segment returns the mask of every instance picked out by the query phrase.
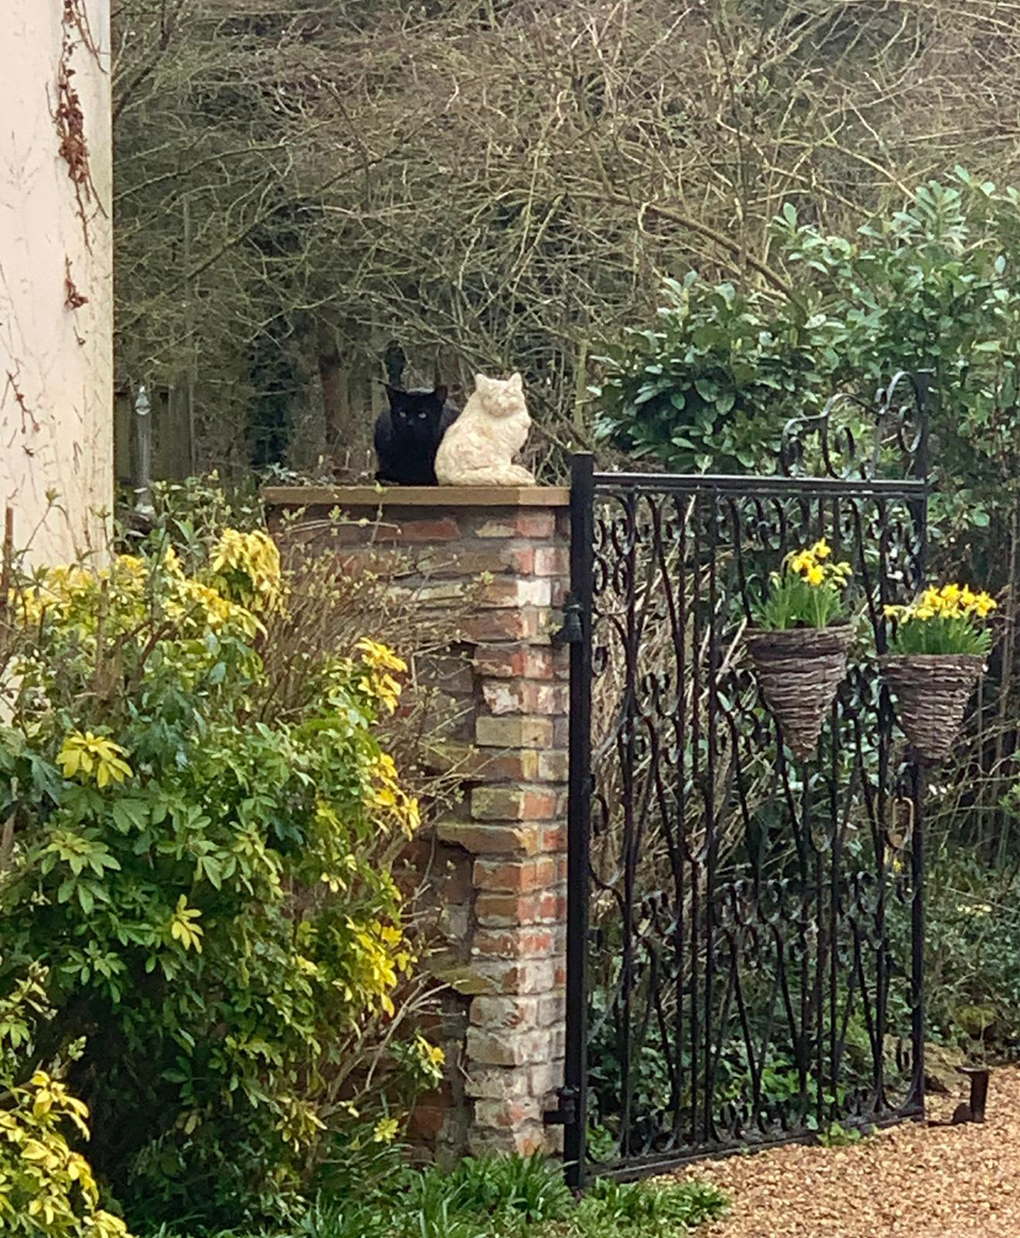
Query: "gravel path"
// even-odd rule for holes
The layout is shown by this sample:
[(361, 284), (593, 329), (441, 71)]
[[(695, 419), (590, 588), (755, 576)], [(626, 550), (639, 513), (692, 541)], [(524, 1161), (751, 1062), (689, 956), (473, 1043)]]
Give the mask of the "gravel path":
[[(942, 1128), (908, 1122), (847, 1148), (790, 1147), (698, 1165), (685, 1175), (716, 1183), (731, 1199), (730, 1217), (698, 1232), (706, 1238), (885, 1238), (890, 1235), (909, 1235), (913, 1238), (1020, 1238), (1020, 1069), (1003, 1068), (991, 1076), (986, 1123)], [(965, 1081), (958, 1096), (930, 1098), (930, 1118), (947, 1118), (968, 1090)]]

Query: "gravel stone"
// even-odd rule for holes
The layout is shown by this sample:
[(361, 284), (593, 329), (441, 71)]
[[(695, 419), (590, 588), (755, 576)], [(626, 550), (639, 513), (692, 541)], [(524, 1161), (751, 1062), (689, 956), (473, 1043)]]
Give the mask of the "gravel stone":
[[(916, 1238), (1020, 1238), (1020, 1068), (997, 1069), (991, 1076), (985, 1123), (941, 1127), (910, 1121), (843, 1148), (797, 1145), (690, 1166), (677, 1175), (713, 1183), (726, 1193), (732, 1203), (728, 1217), (699, 1231), (699, 1238), (886, 1238), (895, 1234)], [(948, 1120), (959, 1101), (967, 1099), (968, 1085), (964, 1079), (952, 1095), (928, 1098), (929, 1119)]]

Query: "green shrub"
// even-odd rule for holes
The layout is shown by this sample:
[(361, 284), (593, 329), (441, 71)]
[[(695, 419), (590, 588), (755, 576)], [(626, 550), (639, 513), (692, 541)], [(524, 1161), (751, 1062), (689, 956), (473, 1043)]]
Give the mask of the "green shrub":
[(288, 658), (272, 645), (300, 600), (267, 535), (228, 529), (188, 573), (168, 544), (97, 570), (81, 565), (26, 574), (13, 565), (12, 586), (0, 619), (0, 716), (0, 821), (10, 821), (11, 838), (0, 856), (0, 912), (5, 926), (0, 998), (15, 993), (30, 968), (43, 964), (52, 1017), (18, 1067), (21, 1086), (40, 1066), (83, 1042), (67, 1081), (92, 1111), (94, 1165), (133, 1218), (227, 1224), (285, 1216), (299, 1204), (335, 1129), (367, 1119), (377, 1141), (393, 1138), (415, 1081), (435, 1081), (442, 1055), (409, 1036), (403, 1074), (380, 1046), (400, 1031), (396, 997), (413, 963), (391, 864), (418, 824), (418, 809), (379, 739), (379, 723), (396, 708), (403, 662), (374, 640), (333, 653), (326, 641)]
[(0, 1227), (5, 1235), (31, 1235), (37, 1238), (129, 1238), (123, 1221), (100, 1207), (100, 1192), (89, 1162), (67, 1142), (69, 1134), (88, 1140), (88, 1108), (70, 1093), (65, 1084), (43, 1069), (36, 1069), (24, 1083), (19, 1083), (19, 1063), (33, 1044), (36, 1025), (50, 1016), (44, 987), (45, 973), (36, 967), (0, 1001)]
[[(1014, 259), (1020, 224), (1020, 193), (978, 181), (958, 167), (948, 184), (921, 184), (900, 209), (888, 211), (849, 236), (833, 236), (802, 222), (789, 203), (774, 223), (772, 258), (788, 272), (790, 289), (783, 294), (709, 284), (692, 271), (682, 282), (666, 281), (658, 323), (629, 333), (603, 350), (601, 387), (597, 388), (597, 434), (633, 456), (653, 458), (680, 472), (775, 472), (782, 433), (789, 420), (819, 413), (836, 392), (848, 392), (869, 403), (878, 387), (899, 372), (929, 371), (932, 385), (932, 461), (944, 483), (933, 501), (934, 537), (987, 527), (994, 512), (1009, 512), (1017, 496), (1001, 479), (1017, 476), (1017, 374), (1020, 351), (1020, 271)], [(871, 413), (847, 401), (837, 411), (840, 424), (872, 442)]]
[[(958, 1049), (971, 1061), (996, 1060), (1016, 1056), (1020, 1033), (1020, 878), (1015, 867), (998, 871), (982, 863), (972, 850), (949, 847), (931, 852), (926, 867), (926, 1012), (929, 1038)], [(909, 927), (909, 907), (897, 899), (890, 902), (891, 926), (898, 944), (907, 942)]]
[(426, 1187), (433, 1181), (441, 1183), (460, 1211), (479, 1216), (491, 1216), (530, 1223), (564, 1220), (569, 1214), (573, 1201), (560, 1167), (548, 1162), (537, 1154), (529, 1157), (512, 1156), (500, 1157), (466, 1158), (448, 1176), (435, 1169), (422, 1179)]
[(655, 1181), (636, 1183), (625, 1183), (604, 1179), (596, 1182), (578, 1210), (577, 1233), (585, 1238), (600, 1238), (608, 1234), (643, 1236), (647, 1238), (668, 1238), (713, 1219), (725, 1211), (725, 1201), (716, 1188), (704, 1183)]
[[(347, 1190), (330, 1199), (322, 1198), (297, 1222), (271, 1238), (679, 1238), (725, 1211), (725, 1200), (715, 1188), (698, 1182), (659, 1181), (624, 1184), (601, 1179), (576, 1203), (564, 1184), (561, 1167), (537, 1157), (514, 1156), (471, 1157), (448, 1174), (436, 1168), (416, 1173), (392, 1158), (390, 1178)], [(147, 1238), (199, 1238), (184, 1231), (163, 1230)], [(228, 1238), (270, 1238), (269, 1234), (232, 1234)]]

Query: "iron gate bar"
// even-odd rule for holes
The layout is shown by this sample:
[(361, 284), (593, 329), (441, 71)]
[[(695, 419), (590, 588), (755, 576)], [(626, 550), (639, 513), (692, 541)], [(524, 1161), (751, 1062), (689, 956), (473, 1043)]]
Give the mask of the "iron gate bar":
[(568, 902), (565, 1085), (561, 1103), (572, 1107), (574, 1120), (564, 1125), (564, 1150), (568, 1182), (577, 1189), (583, 1184), (587, 1121), (587, 942), (589, 911), (589, 840), (593, 786), (590, 767), (592, 677), (591, 638), (594, 547), (594, 464), (592, 455), (578, 455), (572, 460), (570, 553), (572, 598), (580, 618), (581, 639), (570, 645), (570, 708), (568, 810)]
[[(753, 484), (755, 495), (809, 497), (865, 497), (905, 498), (924, 497), (929, 490), (928, 481), (919, 479), (867, 479), (803, 478), (779, 474), (758, 476), (695, 474), (637, 474), (592, 472), (592, 482), (596, 491), (606, 493), (672, 493), (693, 494), (715, 491), (747, 496), (749, 484)], [(572, 462), (591, 460), (589, 455), (574, 455)]]
[[(928, 493), (923, 383), (917, 382), (915, 407), (897, 406), (902, 424), (915, 411), (920, 425), (909, 443), (901, 424), (896, 441), (909, 463), (901, 479), (834, 475), (815, 477), (595, 473), (591, 455), (573, 457), (571, 518), (570, 675), (571, 711), (568, 825), (567, 1044), (561, 1107), (568, 1181), (579, 1188), (587, 1177), (590, 1071), (606, 1063), (590, 1059), (591, 931), (592, 881), (622, 910), (616, 974), (605, 1019), (614, 1013), (620, 1074), (618, 1158), (598, 1170), (626, 1177), (745, 1147), (802, 1141), (811, 1133), (785, 1124), (838, 1111), (851, 1017), (862, 1020), (873, 1068), (868, 1092), (854, 1084), (861, 1122), (878, 1126), (923, 1114), (923, 770), (891, 765), (892, 709), (884, 685), (869, 703), (866, 673), (851, 673), (846, 706), (832, 705), (828, 751), (816, 761), (791, 764), (780, 742), (773, 776), (782, 782), (763, 803), (777, 803), (793, 830), (800, 875), (784, 875), (784, 860), (771, 876), (763, 860), (751, 857), (752, 875), (720, 882), (717, 816), (737, 796), (744, 845), (766, 848), (772, 826), (755, 821), (763, 806), (748, 805), (741, 760), (748, 727), (768, 745), (775, 726), (741, 698), (739, 674), (722, 655), (720, 633), (727, 601), (750, 615), (744, 554), (783, 551), (794, 527), (818, 537), (830, 528), (860, 565), (879, 652), (885, 647), (881, 607), (893, 597), (884, 569), (894, 563), (900, 590), (923, 579)], [(614, 884), (604, 886), (592, 868), (593, 808), (601, 768), (619, 764), (623, 843)], [(594, 629), (599, 618), (609, 621), (624, 660), (624, 680), (613, 715), (618, 722), (592, 765), (593, 679), (605, 669), (608, 645), (594, 662)], [(911, 1069), (906, 1098), (892, 1105), (884, 1068), (891, 981), (909, 977)], [(653, 602), (671, 625), (677, 708), (664, 712), (663, 687), (639, 672), (639, 654)], [(664, 1090), (655, 1112), (671, 1119), (666, 1131), (638, 1111), (633, 1071), (651, 1030), (667, 1048)], [(665, 890), (637, 896), (636, 873), (646, 832), (658, 830), (671, 863), (674, 909)], [(899, 887), (886, 870), (891, 810), (907, 796), (911, 805), (910, 882)], [(799, 1091), (788, 1103), (767, 1100), (763, 1082), (773, 1044), (789, 1032)], [(736, 1030), (743, 1035), (751, 1093), (719, 1110), (718, 1073)], [(775, 970), (760, 1047), (750, 1026), (742, 967), (768, 972), (775, 948)], [(911, 912), (910, 962), (898, 971), (890, 948), (887, 899), (894, 894)], [(843, 868), (843, 844), (857, 802), (864, 814), (856, 828), (875, 848), (877, 873)], [(820, 417), (809, 427), (823, 438), (823, 467), (833, 475), (833, 445), (848, 450)], [(877, 767), (865, 768), (866, 724), (874, 707)], [(595, 525), (599, 499), (619, 506), (618, 523)], [(596, 595), (607, 591), (625, 611), (596, 613)], [(631, 1004), (640, 977), (650, 990), (640, 1014)], [(719, 559), (720, 535), (733, 524), (729, 561)], [(794, 911), (793, 936), (786, 942), (775, 926)], [(692, 812), (704, 827), (704, 841), (692, 850)], [(736, 594), (728, 592), (719, 564), (737, 572)], [(879, 423), (888, 415), (900, 375), (886, 391)], [(865, 557), (878, 529), (876, 579)], [(718, 761), (725, 752), (725, 792), (718, 801)], [(637, 776), (639, 749), (652, 763), (652, 772)], [(812, 797), (814, 767), (822, 796)], [(663, 984), (676, 1005), (664, 1005)]]

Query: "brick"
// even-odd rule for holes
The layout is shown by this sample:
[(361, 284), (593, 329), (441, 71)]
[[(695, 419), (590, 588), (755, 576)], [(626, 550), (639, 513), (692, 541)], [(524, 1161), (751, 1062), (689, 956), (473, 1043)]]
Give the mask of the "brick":
[[(561, 992), (539, 997), (537, 1001), (536, 1019), (538, 1027), (546, 1027), (564, 1024), (566, 1016), (566, 1005), (565, 994)], [(472, 1010), (477, 1001), (497, 1001), (502, 999), (493, 997), (491, 998), (476, 998), (472, 1005)]]
[(516, 535), (516, 527), (512, 519), (498, 518), (489, 518), (475, 526), (473, 530), (475, 536), (485, 539), (492, 538), (510, 539)]
[(567, 783), (569, 775), (569, 756), (567, 752), (561, 751), (549, 751), (538, 754), (538, 780), (543, 781)]
[(528, 1098), (502, 1100), (490, 1099), (478, 1099), (475, 1105), (475, 1124), (480, 1127), (504, 1128), (514, 1132), (525, 1122), (541, 1120), (540, 1102), (534, 1098)]
[(560, 807), (560, 797), (554, 792), (544, 788), (510, 787), (478, 787), (471, 794), (471, 814), (478, 821), (523, 821), (536, 822), (549, 820), (557, 817)]
[(517, 513), (514, 524), (517, 532), (520, 536), (539, 539), (553, 537), (556, 529), (556, 514), (551, 511), (523, 511)]
[(514, 1099), (530, 1095), (530, 1072), (545, 1069), (541, 1065), (525, 1070), (517, 1068), (493, 1067), (477, 1067), (470, 1069), (464, 1084), (467, 1097), (499, 1100)]
[[(470, 859), (450, 850), (443, 848), (445, 855), (439, 856), (433, 865), (432, 874), (438, 896), (445, 902), (458, 905), (469, 902), (474, 889), (472, 866)], [(425, 872), (425, 866), (422, 866), (421, 872)]]
[(436, 929), (447, 941), (456, 942), (467, 942), (471, 934), (471, 908), (469, 903), (459, 905), (447, 904), (440, 908), (436, 924)]
[(527, 1087), (528, 1093), (537, 1098), (548, 1097), (562, 1086), (564, 1081), (564, 1066), (561, 1060), (535, 1065), (529, 1069)]
[(396, 539), (402, 543), (421, 543), (435, 541), (451, 541), (462, 537), (461, 530), (455, 518), (449, 516), (440, 518), (425, 520), (401, 520), (396, 532)]
[(408, 1126), (408, 1133), (415, 1140), (426, 1142), (436, 1141), (440, 1138), (450, 1114), (450, 1108), (433, 1105), (417, 1104), (412, 1112)]
[[(566, 823), (558, 822), (557, 824), (542, 826), (540, 833), (539, 848), (542, 852), (559, 853), (565, 853), (568, 848), (568, 835)], [(566, 801), (564, 796), (556, 796), (557, 816), (562, 817), (565, 813)]]
[(475, 1125), (468, 1129), (467, 1148), (469, 1155), (476, 1157), (518, 1154), (525, 1157), (537, 1152), (545, 1152), (553, 1149), (557, 1133), (554, 1128), (546, 1129), (540, 1122), (526, 1122), (516, 1130)]
[(534, 713), (539, 711), (529, 710), (525, 704), (525, 689), (527, 685), (519, 680), (507, 682), (498, 680), (483, 683), (483, 698), (487, 707), (492, 714), (499, 716), (517, 713)]
[(499, 892), (527, 892), (545, 888), (564, 878), (557, 878), (557, 861), (559, 857), (542, 856), (516, 861), (478, 859), (474, 864), (474, 884), (476, 889)]
[(426, 655), (418, 658), (418, 670), (420, 679), (449, 693), (468, 695), (474, 693), (475, 677), (474, 668), (468, 659), (454, 655), (446, 656)]
[(490, 680), (483, 683), (483, 694), (486, 704), (492, 713), (498, 716), (515, 713), (545, 716), (565, 714), (569, 706), (569, 690), (566, 685), (559, 684), (539, 683), (519, 679), (508, 682), (500, 680)]
[(370, 576), (388, 578), (406, 574), (411, 570), (412, 562), (407, 551), (392, 549), (379, 549), (374, 546), (367, 546), (338, 559), (338, 576), (350, 577), (361, 576)]
[(507, 752), (499, 752), (466, 744), (451, 742), (438, 745), (430, 752), (427, 764), (430, 768), (442, 773), (454, 773), (465, 781), (482, 780), (490, 783), (504, 781), (538, 782), (542, 780), (540, 774), (540, 754), (531, 748)]
[(569, 549), (565, 546), (553, 546), (551, 547), (539, 547), (534, 550), (533, 566), (536, 575), (542, 577), (562, 576), (566, 577), (570, 572)]
[(428, 725), (430, 733), (429, 737), (433, 742), (469, 738), (474, 730), (475, 714), (473, 699), (435, 690), (428, 697)]
[[(483, 517), (471, 527), (475, 536), (482, 539), (509, 539), (517, 537), (539, 540), (553, 538), (556, 530), (556, 517), (554, 512), (539, 510), (520, 511), (504, 510)], [(470, 519), (464, 523), (471, 525)]]
[(468, 1029), (466, 1041), (466, 1052), (470, 1070), (474, 1064), (505, 1066), (522, 1066), (541, 1063), (550, 1060), (551, 1035), (543, 1030), (493, 1032), (473, 1026)]
[(554, 735), (554, 724), (549, 718), (521, 717), (482, 717), (477, 718), (475, 728), (476, 741), (480, 747), (497, 748), (551, 748)]
[(541, 611), (533, 607), (527, 606), (503, 609), (483, 609), (467, 615), (458, 621), (458, 629), (462, 639), (477, 643), (501, 640), (518, 641), (536, 637), (543, 631), (544, 626)]
[(485, 573), (499, 574), (511, 572), (518, 575), (531, 575), (534, 571), (536, 549), (529, 545), (486, 545), (479, 549), (460, 547), (427, 552), (418, 558), (418, 570), (432, 576), (461, 576), (473, 577)]
[(498, 578), (470, 586), (471, 596), (481, 605), (489, 607), (521, 607), (526, 606), (549, 607), (552, 599), (552, 586), (550, 580), (511, 577)]
[(466, 579), (454, 579), (427, 583), (390, 587), (389, 594), (394, 600), (404, 604), (411, 604), (424, 609), (443, 609), (462, 604), (471, 592), (471, 581)]
[[(500, 824), (480, 824), (472, 822), (442, 821), (435, 824), (436, 835), (443, 841), (461, 846), (471, 854), (482, 855), (509, 855), (515, 853), (533, 855), (539, 850), (541, 833), (538, 825), (532, 824), (512, 825)], [(472, 798), (478, 793), (476, 789)]]
[(511, 960), (549, 957), (556, 949), (556, 936), (551, 928), (540, 926), (531, 926), (523, 928), (491, 929), (478, 928), (475, 932), (472, 940), (471, 951), (473, 956), (489, 956)]
[(319, 512), (307, 511), (304, 519), (305, 523), (300, 523), (276, 534), (282, 552), (293, 552), (294, 548), (301, 547), (314, 552), (326, 553), (335, 546), (353, 546), (375, 542), (377, 533), (394, 538), (398, 527), (394, 524), (380, 524), (368, 519), (331, 521), (326, 511)]
[(541, 891), (525, 895), (509, 893), (478, 892), (475, 902), (475, 914), (478, 924), (484, 927), (507, 927), (560, 922), (566, 917), (566, 894), (559, 891)]
[(528, 646), (516, 645), (504, 645), (494, 646), (478, 645), (474, 651), (472, 660), (477, 673), (487, 677), (512, 679), (523, 677)]
[(506, 646), (482, 646), (475, 648), (473, 659), (474, 664), (479, 674), (487, 678), (548, 680), (553, 678), (558, 660), (555, 651), (547, 647), (536, 647), (528, 645)]
[(429, 960), (428, 969), (437, 980), (462, 996), (476, 996), (489, 993), (515, 991), (504, 987), (507, 982), (507, 976), (501, 973), (493, 974), (493, 969), (486, 966), (472, 965), (457, 961), (452, 961), (445, 954)]
[(565, 970), (565, 964), (549, 959), (507, 961), (490, 958), (480, 958), (473, 969), (487, 982), (487, 987), (478, 990), (478, 995), (489, 994), (543, 994), (563, 985), (565, 981), (558, 973)]
[(517, 1028), (534, 1029), (539, 1026), (539, 1004), (542, 999), (534, 996), (484, 996), (475, 998), (471, 1003), (470, 1020), (471, 1024), (491, 1031)]

